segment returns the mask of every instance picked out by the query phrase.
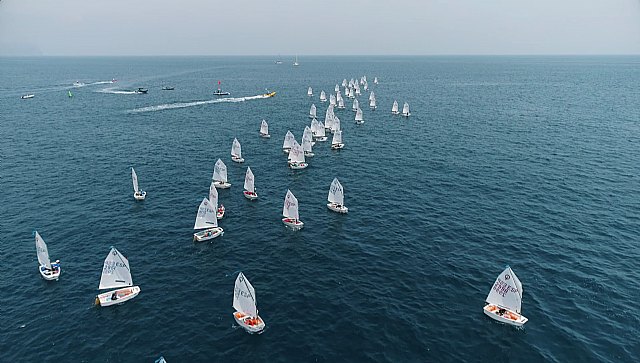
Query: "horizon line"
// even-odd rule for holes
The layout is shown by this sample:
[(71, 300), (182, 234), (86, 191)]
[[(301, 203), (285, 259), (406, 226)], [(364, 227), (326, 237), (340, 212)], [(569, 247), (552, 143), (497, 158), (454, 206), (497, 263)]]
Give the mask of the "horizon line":
[[(457, 56), (462, 57), (467, 56), (478, 57), (505, 56), (520, 57), (543, 56), (553, 57), (562, 56), (640, 56), (640, 53), (529, 53), (497, 53), (493, 54), (471, 53), (441, 53), (437, 54), (352, 54), (348, 55), (330, 54), (298, 54), (297, 57), (452, 57)], [(0, 58), (37, 57), (257, 57), (292, 58), (296, 56), (295, 54), (288, 54), (284, 55), (278, 54), (223, 54), (219, 55), (209, 54), (148, 54), (144, 55), (138, 54), (120, 54), (116, 55), (100, 54), (91, 55), (89, 54), (12, 54), (4, 55), (0, 54)]]

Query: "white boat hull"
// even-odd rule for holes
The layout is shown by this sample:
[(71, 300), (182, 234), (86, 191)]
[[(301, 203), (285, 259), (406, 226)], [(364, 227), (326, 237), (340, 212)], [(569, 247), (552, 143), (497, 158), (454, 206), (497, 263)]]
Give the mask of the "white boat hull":
[(363, 120), (358, 120), (354, 122), (357, 124), (364, 124), (365, 121)]
[(304, 162), (299, 163), (295, 162), (293, 163), (289, 163), (289, 167), (294, 170), (299, 170), (304, 169), (308, 167), (308, 163)]
[(324, 142), (327, 141), (328, 138), (325, 136), (321, 137), (314, 137), (316, 141), (320, 142)]
[(140, 201), (141, 201), (145, 200), (146, 196), (147, 193), (144, 191), (140, 191), (138, 192), (134, 192), (134, 199)]
[(398, 115), (401, 113), (397, 111), (392, 111), (392, 114), (394, 115)]
[(243, 163), (245, 161), (244, 158), (238, 157), (236, 156), (232, 156), (232, 161), (236, 162), (237, 163)]
[(338, 213), (342, 213), (346, 214), (348, 212), (348, 208), (342, 205), (340, 205), (333, 203), (328, 203), (327, 206), (329, 209), (333, 211)]
[(58, 280), (61, 273), (61, 269), (62, 268), (58, 267), (55, 272), (47, 269), (44, 265), (39, 266), (39, 271), (42, 277), (47, 281)]
[(215, 187), (219, 189), (228, 189), (231, 185), (230, 183), (226, 182), (215, 181), (214, 184)]
[(244, 328), (248, 332), (252, 334), (261, 334), (266, 326), (262, 318), (258, 316), (254, 319), (249, 316), (244, 314), (240, 312), (235, 312), (233, 315), (235, 320), (240, 327)]
[(412, 114), (410, 113), (405, 113), (407, 114), (403, 113), (402, 116), (404, 117), (408, 117)]
[(316, 155), (312, 152), (307, 152), (305, 151), (304, 153), (305, 157), (312, 157)]
[(487, 304), (483, 309), (484, 313), (491, 318), (500, 322), (519, 327), (524, 325), (529, 319), (522, 315), (507, 309), (504, 309), (506, 313), (498, 314), (501, 309), (497, 306), (492, 304)]
[(332, 144), (331, 147), (332, 150), (339, 150), (344, 148), (344, 144), (342, 143), (338, 143), (340, 144)]
[(220, 227), (213, 227), (215, 228), (211, 228), (200, 231), (193, 234), (194, 238), (194, 241), (199, 242), (201, 242), (213, 239), (220, 236), (224, 234), (224, 230)]
[(289, 154), (290, 152), (290, 148), (284, 148), (283, 151), (284, 153)]
[(286, 226), (291, 228), (295, 230), (298, 230), (303, 228), (304, 224), (302, 221), (291, 218), (283, 218), (282, 221)]
[(270, 134), (266, 134), (260, 133), (260, 137), (265, 138), (270, 138), (271, 136)]
[(243, 193), (244, 197), (250, 200), (254, 200), (258, 198), (257, 193), (253, 192), (250, 192), (245, 190)]
[[(123, 303), (134, 298), (139, 294), (140, 290), (140, 286), (133, 286), (131, 287), (123, 288), (107, 292), (97, 295), (96, 304), (104, 307)], [(111, 300), (115, 293), (117, 298), (115, 300)]]

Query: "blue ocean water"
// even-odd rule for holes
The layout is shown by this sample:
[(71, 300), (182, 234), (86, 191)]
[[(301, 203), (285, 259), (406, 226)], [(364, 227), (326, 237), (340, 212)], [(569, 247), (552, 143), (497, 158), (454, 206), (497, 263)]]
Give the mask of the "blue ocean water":
[[(638, 264), (640, 256), (640, 57), (300, 57), (300, 68), (259, 57), (193, 58), (0, 58), (0, 254), (4, 266), (0, 275), (0, 362), (145, 362), (164, 354), (168, 362), (461, 362), (633, 362), (640, 354), (640, 296)], [(342, 122), (345, 150), (332, 153), (328, 143), (317, 143), (308, 169), (292, 173), (280, 148), (287, 129), (300, 140), (312, 101), (323, 117), (327, 106), (318, 101), (320, 91), (332, 92), (336, 82), (366, 75), (376, 95), (379, 110), (364, 108), (365, 125), (354, 125), (351, 109), (335, 111)], [(522, 330), (502, 325), (482, 314), (485, 296), (507, 263), (524, 283), (523, 313), (530, 320)], [(218, 193), (228, 213), (220, 223), (226, 234), (210, 243), (193, 244), (192, 229), (198, 205), (207, 194), (214, 163), (219, 157), (227, 164), (232, 188)], [(126, 304), (108, 308), (93, 307), (103, 261), (111, 245), (128, 257), (140, 295)], [(242, 270), (256, 288), (258, 306), (268, 329), (255, 337), (234, 325), (231, 306), (234, 278)], [(48, 244), (51, 257), (61, 259), (63, 271), (59, 282), (44, 282), (38, 274), (32, 230), (38, 230)], [(294, 233), (279, 221), (287, 188), (297, 196), (305, 228)], [(343, 183), (349, 215), (336, 215), (325, 207), (329, 185), (335, 176)], [(234, 99), (277, 90), (276, 98), (213, 103), (217, 79)], [(260, 200), (249, 202), (241, 194), (246, 166), (252, 167)], [(133, 201), (130, 172), (133, 165), (148, 196), (143, 203)], [(393, 100), (410, 102), (412, 115), (408, 120), (389, 113)], [(232, 138), (240, 139), (246, 163), (240, 166), (229, 159)], [(271, 140), (257, 137), (261, 119), (269, 121)], [(147, 96), (119, 92), (138, 87), (150, 88)], [(308, 85), (315, 89), (312, 100), (305, 95)], [(34, 99), (20, 100), (24, 93), (35, 93)], [(163, 85), (175, 86), (175, 91), (160, 91)], [(73, 89), (75, 80), (87, 85)]]

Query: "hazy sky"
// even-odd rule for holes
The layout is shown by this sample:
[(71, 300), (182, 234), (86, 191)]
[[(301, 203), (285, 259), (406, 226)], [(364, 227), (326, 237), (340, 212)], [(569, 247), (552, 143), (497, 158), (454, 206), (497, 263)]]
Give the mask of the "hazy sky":
[(333, 55), (374, 54), (640, 54), (640, 0), (396, 0), (392, 1), (362, 0), (114, 0), (0, 0), (0, 55), (32, 54), (57, 55), (282, 55), (294, 54)]

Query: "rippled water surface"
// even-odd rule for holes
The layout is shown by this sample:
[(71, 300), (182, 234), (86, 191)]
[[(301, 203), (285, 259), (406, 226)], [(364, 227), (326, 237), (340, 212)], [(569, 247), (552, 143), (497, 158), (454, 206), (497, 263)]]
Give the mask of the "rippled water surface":
[[(169, 362), (409, 362), (444, 361), (539, 362), (633, 362), (640, 354), (640, 197), (640, 57), (438, 57), (300, 58), (301, 66), (277, 65), (269, 58), (0, 58), (0, 249), (3, 265), (0, 281), (0, 362), (145, 362), (163, 354)], [(379, 109), (370, 112), (362, 95), (365, 125), (355, 125), (351, 109), (335, 111), (342, 122), (345, 150), (332, 152), (327, 143), (317, 143), (308, 169), (292, 173), (280, 148), (287, 129), (300, 140), (312, 101), (323, 117), (327, 106), (318, 101), (320, 91), (332, 92), (336, 82), (366, 75), (377, 97)], [(482, 306), (493, 281), (508, 263), (524, 284), (523, 314), (530, 319), (523, 330), (502, 325), (483, 315)], [(220, 223), (226, 234), (210, 243), (193, 244), (192, 229), (198, 205), (207, 194), (214, 163), (219, 157), (227, 164), (232, 187), (218, 194), (228, 213)], [(128, 257), (140, 295), (126, 304), (107, 308), (93, 307), (103, 261), (111, 245)], [(255, 287), (266, 331), (256, 337), (234, 325), (231, 306), (234, 278), (242, 270)], [(59, 282), (44, 282), (38, 274), (32, 230), (38, 230), (48, 244), (51, 257), (61, 259), (63, 271)], [(279, 220), (287, 188), (298, 197), (304, 230), (288, 231)], [(348, 216), (331, 213), (325, 206), (329, 185), (338, 176), (345, 189)], [(251, 203), (241, 195), (246, 165), (253, 169), (260, 199)], [(130, 173), (132, 165), (148, 195), (144, 203), (133, 200)], [(240, 139), (246, 163), (238, 166), (229, 159), (232, 138)], [(390, 115), (392, 102), (411, 104), (411, 118)], [(257, 137), (261, 119), (269, 121), (272, 139)], [(213, 100), (218, 79), (231, 97)], [(266, 89), (278, 91), (275, 98), (258, 98)], [(130, 93), (138, 87), (150, 88), (147, 96)], [(315, 97), (306, 97), (307, 86), (314, 87)], [(24, 93), (35, 93), (34, 99), (20, 100)], [(175, 86), (175, 91), (160, 91), (163, 85)], [(76, 79), (87, 85), (71, 87)]]

